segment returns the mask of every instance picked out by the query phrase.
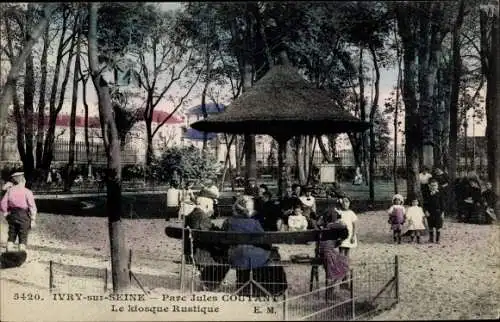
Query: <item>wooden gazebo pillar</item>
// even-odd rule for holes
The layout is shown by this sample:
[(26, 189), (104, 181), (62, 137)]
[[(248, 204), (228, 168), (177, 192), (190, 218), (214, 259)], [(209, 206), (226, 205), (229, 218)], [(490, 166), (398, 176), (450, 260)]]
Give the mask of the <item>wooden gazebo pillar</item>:
[(288, 175), (287, 170), (287, 143), (291, 136), (285, 135), (273, 135), (273, 137), (278, 143), (278, 196), (281, 201), (284, 196), (284, 192), (286, 191)]

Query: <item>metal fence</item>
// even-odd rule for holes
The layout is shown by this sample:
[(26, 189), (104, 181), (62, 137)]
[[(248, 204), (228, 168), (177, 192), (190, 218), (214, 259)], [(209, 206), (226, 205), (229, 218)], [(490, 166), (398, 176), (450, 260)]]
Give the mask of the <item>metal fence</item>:
[[(54, 143), (53, 152), (53, 162), (68, 162), (70, 145), (69, 141), (63, 140), (59, 140)], [(16, 141), (9, 140), (11, 141), (6, 141), (1, 149), (0, 160), (4, 162), (13, 161), (19, 161), (19, 154)], [(94, 164), (106, 164), (107, 160), (103, 144), (99, 144), (94, 142), (90, 144), (89, 151), (89, 156)], [(125, 147), (125, 149), (121, 152), (123, 164), (135, 164), (144, 161), (138, 150), (131, 147)], [(87, 154), (86, 147), (84, 142), (75, 142), (75, 164), (87, 164)], [(32, 154), (36, 154), (34, 150)]]
[(279, 314), (280, 320), (309, 320), (324, 321), (365, 319), (382, 311), (392, 308), (399, 300), (399, 261), (397, 255), (393, 261), (374, 263), (352, 263), (349, 276), (343, 281), (339, 281), (333, 284), (327, 285), (324, 274), (320, 274), (318, 281), (313, 280), (313, 266), (285, 261), (275, 261), (269, 266), (251, 270), (235, 269), (229, 265), (215, 262), (192, 265), (188, 265), (188, 269), (180, 273), (180, 291), (193, 293), (205, 291), (218, 292), (243, 300), (251, 301), (256, 298), (261, 302), (266, 302), (266, 310)]

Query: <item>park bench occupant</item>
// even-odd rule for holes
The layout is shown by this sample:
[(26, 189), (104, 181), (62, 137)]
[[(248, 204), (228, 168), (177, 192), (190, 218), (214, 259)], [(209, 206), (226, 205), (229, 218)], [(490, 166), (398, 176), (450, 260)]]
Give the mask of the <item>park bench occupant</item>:
[(262, 204), (256, 216), (257, 220), (258, 219), (265, 231), (278, 231), (278, 221), (280, 217), (281, 210), (277, 204), (277, 202), (272, 200), (272, 193), (268, 191), (263, 193), (262, 200)]
[(14, 244), (17, 238), (19, 238), (19, 251), (25, 251), (28, 238), (29, 230), (34, 226), (37, 214), (37, 209), (32, 191), (25, 187), (26, 180), (25, 180), (23, 172), (16, 172), (10, 177), (14, 184), (15, 185), (7, 190), (0, 203), (0, 210), (6, 217), (8, 224), (8, 234), (7, 251), (15, 251)]
[(217, 203), (217, 199), (220, 195), (219, 190), (212, 179), (208, 179), (205, 183), (201, 190), (199, 195), (196, 199), (196, 204), (201, 208), (211, 217), (214, 215), (214, 209)]
[[(256, 281), (270, 293), (275, 295), (280, 294), (287, 288), (286, 276), (282, 266), (267, 266), (270, 262), (272, 245), (251, 245), (243, 244), (231, 246), (228, 251), (229, 263), (237, 269), (237, 283), (238, 287), (243, 286), (249, 279), (252, 273), (254, 281)], [(264, 230), (259, 222), (255, 217), (254, 199), (246, 194), (238, 197), (232, 208), (233, 216), (227, 219), (223, 224), (222, 229), (230, 232), (247, 233), (262, 233)], [(252, 288), (252, 294), (256, 294), (260, 290)], [(244, 295), (249, 289), (245, 289), (241, 291)]]

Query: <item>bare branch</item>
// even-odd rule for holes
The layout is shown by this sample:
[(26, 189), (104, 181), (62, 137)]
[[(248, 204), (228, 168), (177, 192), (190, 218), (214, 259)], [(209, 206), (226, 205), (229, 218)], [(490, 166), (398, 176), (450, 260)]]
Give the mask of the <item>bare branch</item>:
[[(172, 71), (171, 78), (169, 82), (164, 88), (153, 104), (153, 107), (155, 107), (168, 91), (173, 84), (175, 82), (179, 80), (186, 69), (190, 66), (190, 62), (192, 57), (192, 50), (191, 53), (188, 59), (188, 60), (184, 66), (179, 72), (176, 77), (175, 75), (174, 77), (175, 70), (175, 66), (173, 66)], [(200, 76), (201, 72), (200, 72), (194, 84), (195, 84)]]
[(157, 126), (153, 132), (152, 136), (154, 136), (163, 125), (173, 116), (182, 105), (187, 96), (188, 96), (198, 81), (201, 75), (201, 69), (195, 80), (191, 85), (189, 89), (181, 99), (177, 105), (171, 113), (160, 123)]

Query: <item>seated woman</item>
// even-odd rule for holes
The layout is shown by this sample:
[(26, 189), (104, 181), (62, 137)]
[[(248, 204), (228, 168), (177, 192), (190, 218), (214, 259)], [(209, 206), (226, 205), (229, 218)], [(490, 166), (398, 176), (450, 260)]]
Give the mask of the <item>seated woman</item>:
[[(222, 230), (233, 232), (249, 233), (260, 232), (265, 232), (258, 220), (252, 217), (256, 214), (254, 207), (254, 201), (252, 197), (244, 194), (237, 199), (232, 208), (233, 216), (227, 219), (222, 226)], [(248, 269), (261, 267), (267, 265), (269, 257), (269, 251), (266, 246), (246, 245), (238, 245), (234, 246), (231, 246), (228, 252), (230, 263), (237, 268)]]
[[(250, 278), (251, 272), (253, 280), (272, 294), (281, 294), (286, 288), (286, 277), (282, 267), (266, 267), (269, 263), (271, 254), (271, 245), (248, 245), (244, 244), (240, 245), (231, 246), (228, 251), (229, 263), (237, 269), (237, 286), (242, 287)], [(259, 233), (264, 231), (259, 221), (253, 217), (256, 213), (254, 207), (254, 201), (252, 197), (247, 195), (238, 197), (232, 208), (233, 212), (233, 216), (227, 219), (222, 225), (222, 229), (227, 231), (245, 233)], [(258, 295), (260, 290), (250, 285), (251, 289), (251, 294)], [(246, 287), (240, 291), (244, 294), (248, 292), (250, 288)]]
[[(191, 251), (191, 244), (189, 240), (189, 236), (185, 237), (184, 244), (185, 255), (192, 259), (195, 263), (200, 271), (200, 278), (203, 284), (207, 289), (212, 290), (216, 289), (225, 277), (230, 267), (226, 266), (227, 248), (221, 245), (206, 245), (195, 243), (193, 243)], [(190, 227), (191, 229), (204, 230), (219, 230), (212, 222), (208, 214), (201, 207), (197, 207), (185, 218), (185, 227)]]

